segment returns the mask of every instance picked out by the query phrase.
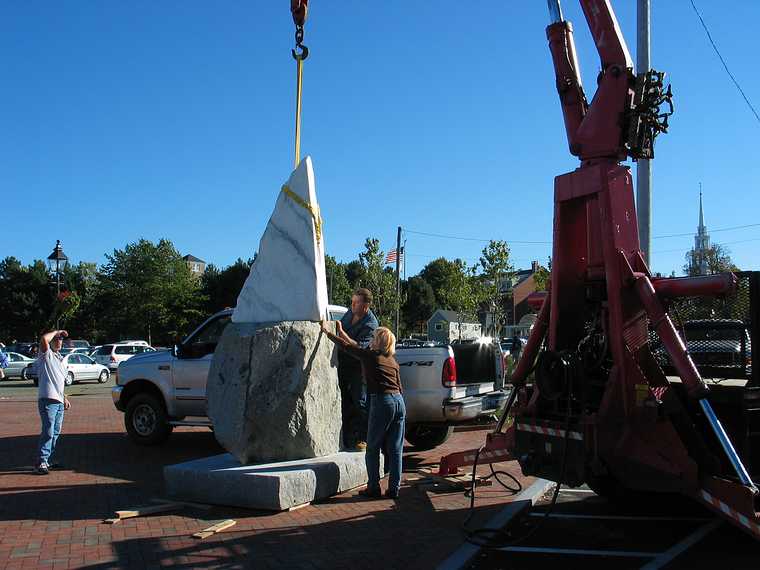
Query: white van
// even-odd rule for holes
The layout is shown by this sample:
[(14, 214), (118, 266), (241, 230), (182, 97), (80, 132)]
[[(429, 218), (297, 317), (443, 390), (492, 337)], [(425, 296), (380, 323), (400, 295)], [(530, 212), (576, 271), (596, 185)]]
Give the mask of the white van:
[(120, 363), (127, 360), (133, 356), (148, 352), (155, 352), (155, 349), (151, 347), (144, 341), (124, 341), (116, 343), (103, 345), (95, 351), (92, 357), (97, 363), (107, 367), (112, 371), (117, 369)]

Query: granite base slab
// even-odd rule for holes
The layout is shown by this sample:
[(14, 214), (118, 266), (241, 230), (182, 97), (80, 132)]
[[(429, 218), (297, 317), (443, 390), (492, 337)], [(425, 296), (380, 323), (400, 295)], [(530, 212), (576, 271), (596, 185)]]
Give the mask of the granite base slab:
[(309, 459), (261, 464), (241, 465), (231, 454), (227, 453), (164, 467), (164, 476), (168, 495), (172, 498), (210, 504), (280, 511), (338, 494), (367, 483), (367, 476), (364, 452), (341, 452), (327, 456)]

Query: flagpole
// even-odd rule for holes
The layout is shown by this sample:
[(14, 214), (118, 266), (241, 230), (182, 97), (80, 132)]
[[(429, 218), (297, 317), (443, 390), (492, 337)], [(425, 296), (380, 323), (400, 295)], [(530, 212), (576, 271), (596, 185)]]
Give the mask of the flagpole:
[(396, 262), (396, 290), (397, 294), (396, 305), (395, 332), (397, 339), (399, 336), (400, 312), (400, 267), (401, 245), (401, 234), (402, 230), (401, 226), (398, 226), (397, 233)]

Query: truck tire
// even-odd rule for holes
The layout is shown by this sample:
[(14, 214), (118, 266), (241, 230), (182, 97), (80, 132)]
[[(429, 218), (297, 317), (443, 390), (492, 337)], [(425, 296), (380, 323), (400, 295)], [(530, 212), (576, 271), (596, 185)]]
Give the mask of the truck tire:
[(140, 445), (150, 446), (164, 443), (171, 433), (173, 427), (169, 424), (167, 414), (164, 406), (160, 399), (151, 394), (141, 393), (130, 399), (125, 414), (125, 426), (131, 440)]
[(408, 443), (417, 450), (421, 451), (432, 449), (444, 443), (450, 436), (454, 430), (453, 426), (437, 426), (429, 425), (407, 424), (405, 432), (405, 437)]

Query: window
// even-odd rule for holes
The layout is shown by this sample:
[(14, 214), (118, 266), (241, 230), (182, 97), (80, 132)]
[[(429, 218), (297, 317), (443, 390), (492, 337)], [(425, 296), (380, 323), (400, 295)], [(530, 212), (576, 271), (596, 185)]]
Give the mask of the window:
[(121, 346), (116, 346), (115, 350), (115, 354), (124, 355), (130, 355), (135, 353), (135, 349), (136, 347), (128, 345), (119, 345)]
[(434, 328), (437, 331), (442, 331), (443, 329), (443, 324), (441, 323), (435, 323)]
[(113, 349), (113, 345), (105, 345), (101, 347), (96, 351), (96, 355), (110, 355)]
[(197, 334), (191, 341), (192, 344), (217, 344), (224, 330), (231, 320), (231, 316), (224, 316), (210, 323)]

